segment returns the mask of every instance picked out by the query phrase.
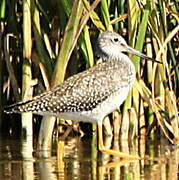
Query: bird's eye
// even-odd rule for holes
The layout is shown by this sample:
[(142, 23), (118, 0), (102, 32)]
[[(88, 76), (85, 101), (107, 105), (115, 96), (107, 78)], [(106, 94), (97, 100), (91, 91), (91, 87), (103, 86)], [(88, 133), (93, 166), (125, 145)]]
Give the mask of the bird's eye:
[(113, 42), (118, 42), (120, 40), (117, 38), (112, 39), (115, 41)]

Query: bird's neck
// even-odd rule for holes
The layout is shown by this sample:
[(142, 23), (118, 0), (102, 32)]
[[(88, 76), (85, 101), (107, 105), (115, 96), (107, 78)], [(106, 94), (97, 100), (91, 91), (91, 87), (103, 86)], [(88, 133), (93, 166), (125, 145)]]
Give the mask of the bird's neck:
[(122, 62), (120, 63), (127, 65), (131, 72), (135, 72), (135, 67), (133, 63), (130, 58), (126, 55), (122, 53), (118, 53), (120, 54), (117, 54), (109, 56), (103, 56), (101, 57), (104, 63), (105, 62), (113, 62), (111, 63), (118, 62)]

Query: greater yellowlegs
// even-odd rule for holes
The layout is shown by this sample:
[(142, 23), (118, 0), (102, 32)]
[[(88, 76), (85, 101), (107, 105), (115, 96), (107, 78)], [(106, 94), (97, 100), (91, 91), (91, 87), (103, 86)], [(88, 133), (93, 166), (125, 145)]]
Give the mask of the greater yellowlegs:
[(71, 77), (66, 80), (65, 82), (53, 89), (33, 98), (33, 99), (26, 102), (22, 102), (9, 106), (4, 110), (8, 113), (15, 113), (30, 112), (41, 115), (50, 115), (59, 117), (64, 119), (68, 119), (76, 121), (82, 121), (86, 122), (97, 123), (98, 127), (99, 139), (99, 149), (103, 152), (121, 157), (136, 158), (136, 156), (129, 155), (124, 153), (109, 149), (106, 149), (103, 144), (102, 125), (103, 120), (107, 115), (115, 110), (117, 110), (126, 98), (132, 86), (135, 79), (135, 74), (136, 74), (134, 66), (132, 62), (127, 55), (126, 56), (123, 52), (131, 53), (146, 59), (153, 59), (139, 52), (128, 46), (124, 39), (118, 34), (113, 32), (107, 31), (100, 34), (98, 38), (97, 45), (97, 51), (99, 55), (102, 59), (102, 62), (91, 68), (85, 71)]

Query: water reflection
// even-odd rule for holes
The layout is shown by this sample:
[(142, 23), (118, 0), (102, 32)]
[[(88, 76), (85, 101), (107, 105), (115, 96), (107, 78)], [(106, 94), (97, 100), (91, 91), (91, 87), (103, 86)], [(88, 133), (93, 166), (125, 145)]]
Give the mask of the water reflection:
[(34, 179), (34, 175), (33, 171), (34, 173), (33, 158), (33, 140), (32, 136), (27, 136), (25, 140), (24, 138), (21, 142), (22, 143), (21, 147), (22, 147), (21, 151), (23, 160), (22, 165), (23, 179), (26, 180), (32, 180)]
[(109, 148), (119, 149), (132, 154), (136, 154), (140, 153), (141, 155), (148, 154), (153, 160), (148, 159), (132, 161), (123, 160), (104, 154), (99, 153), (96, 148), (96, 135), (92, 138), (86, 137), (81, 138), (79, 137), (71, 137), (66, 139), (65, 141), (61, 140), (54, 146), (52, 154), (48, 157), (39, 156), (39, 152), (33, 152), (32, 145), (32, 139), (30, 138), (26, 141), (19, 139), (15, 139), (8, 137), (0, 137), (0, 179), (8, 179), (19, 180), (24, 179), (31, 180), (35, 179), (50, 180), (69, 180), (73, 179), (82, 180), (121, 180), (125, 179), (144, 180), (159, 179), (163, 180), (171, 179), (178, 180), (179, 156), (179, 149), (177, 146), (173, 148), (167, 141), (162, 139), (157, 141), (148, 141), (146, 145), (144, 139), (140, 139), (140, 141), (133, 141), (128, 144), (128, 141), (122, 141), (119, 146), (118, 140), (114, 141), (111, 137), (105, 139), (105, 145)]

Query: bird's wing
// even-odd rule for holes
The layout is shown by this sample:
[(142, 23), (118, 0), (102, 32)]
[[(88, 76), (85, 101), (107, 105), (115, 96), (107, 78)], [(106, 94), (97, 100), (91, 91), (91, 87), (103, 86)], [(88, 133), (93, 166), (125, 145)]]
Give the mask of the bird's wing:
[(65, 82), (53, 89), (33, 98), (32, 100), (25, 102), (19, 103), (14, 105), (9, 108), (11, 112), (33, 112), (37, 113), (44, 112), (58, 113), (63, 112), (73, 112), (88, 111), (94, 108), (99, 105), (99, 104), (121, 88), (129, 85), (129, 79), (130, 73), (128, 69), (122, 63), (118, 62), (103, 62), (83, 72), (68, 78)]

